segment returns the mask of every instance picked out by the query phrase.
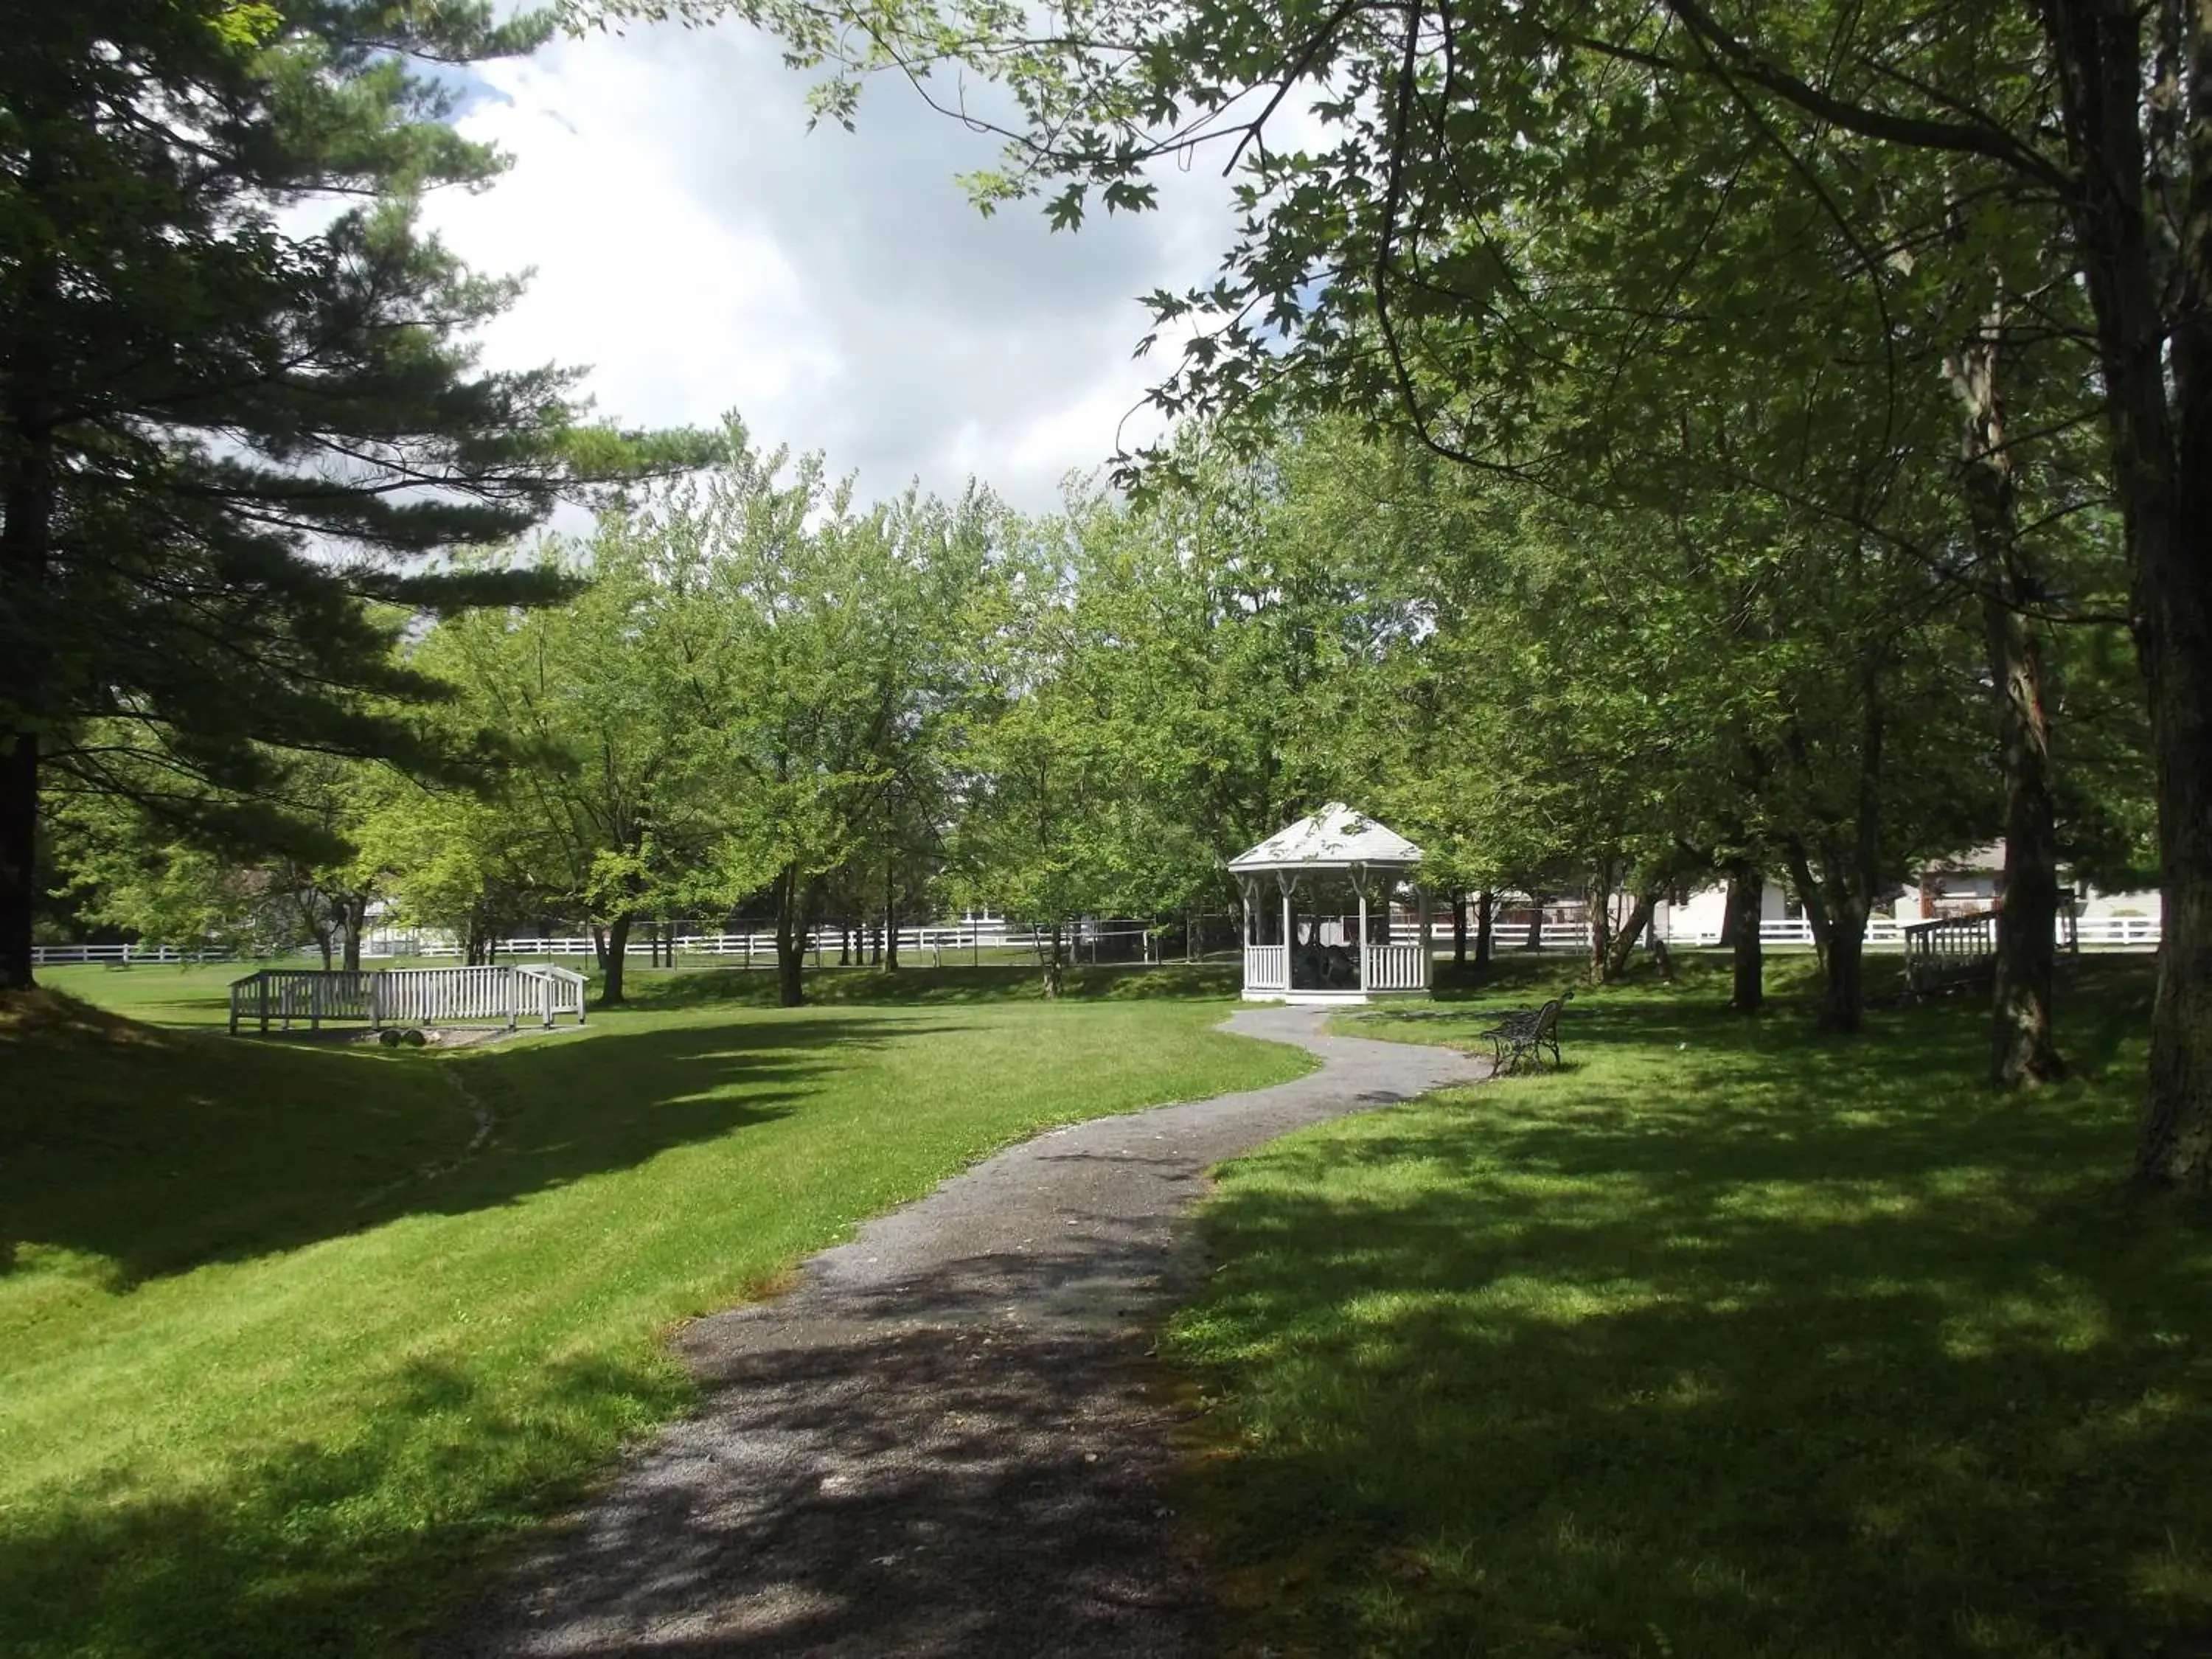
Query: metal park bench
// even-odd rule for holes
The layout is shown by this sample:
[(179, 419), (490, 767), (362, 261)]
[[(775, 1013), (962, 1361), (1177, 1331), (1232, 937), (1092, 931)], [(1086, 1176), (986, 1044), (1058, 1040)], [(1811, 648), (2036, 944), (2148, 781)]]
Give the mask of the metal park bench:
[(1493, 1074), (1512, 1073), (1529, 1060), (1540, 1068), (1544, 1049), (1549, 1048), (1555, 1069), (1561, 1066), (1558, 1030), (1565, 1003), (1573, 996), (1571, 990), (1534, 1010), (1514, 1011), (1503, 1017), (1498, 1025), (1480, 1034), (1493, 1048)]

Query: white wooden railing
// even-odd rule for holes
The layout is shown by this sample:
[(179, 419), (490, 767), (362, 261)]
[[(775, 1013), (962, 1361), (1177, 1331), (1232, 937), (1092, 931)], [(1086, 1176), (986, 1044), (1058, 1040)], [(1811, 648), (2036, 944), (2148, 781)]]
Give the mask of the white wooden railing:
[(500, 1024), (514, 1030), (526, 1014), (550, 1028), (558, 1014), (572, 1014), (583, 1024), (585, 975), (550, 963), (371, 970), (263, 969), (234, 982), (228, 989), (229, 1030), (234, 1036), (249, 1021), (265, 1034), (273, 1024), (288, 1031), (297, 1022), (318, 1030), (325, 1021), (364, 1021), (372, 1026), (448, 1023)]
[(1367, 991), (1416, 990), (1425, 988), (1428, 982), (1418, 939), (1413, 943), (1365, 946), (1361, 988)]
[(1244, 987), (1251, 990), (1289, 990), (1288, 950), (1285, 945), (1248, 945), (1244, 947)]
[(558, 1015), (573, 1014), (580, 1025), (585, 1023), (585, 1001), (587, 981), (583, 973), (553, 964), (526, 964), (514, 968), (518, 981), (518, 1015), (541, 1018), (545, 1028), (551, 1030)]

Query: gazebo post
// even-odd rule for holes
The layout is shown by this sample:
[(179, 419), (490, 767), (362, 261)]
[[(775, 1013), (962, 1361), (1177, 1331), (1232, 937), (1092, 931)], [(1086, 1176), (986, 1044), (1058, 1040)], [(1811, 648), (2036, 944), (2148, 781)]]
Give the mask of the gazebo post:
[(1282, 938), (1284, 953), (1283, 989), (1286, 992), (1291, 988), (1293, 945), (1292, 931), (1293, 912), (1291, 895), (1296, 881), (1295, 874), (1286, 872), (1279, 873), (1278, 879), (1281, 895)]
[(1433, 948), (1431, 933), (1431, 920), (1429, 895), (1426, 886), (1424, 883), (1414, 887), (1418, 908), (1420, 960), (1420, 989), (1430, 989), (1433, 969)]
[(1358, 939), (1356, 963), (1357, 983), (1363, 994), (1368, 990), (1369, 922), (1365, 868), (1354, 865), (1351, 871), (1357, 899)]

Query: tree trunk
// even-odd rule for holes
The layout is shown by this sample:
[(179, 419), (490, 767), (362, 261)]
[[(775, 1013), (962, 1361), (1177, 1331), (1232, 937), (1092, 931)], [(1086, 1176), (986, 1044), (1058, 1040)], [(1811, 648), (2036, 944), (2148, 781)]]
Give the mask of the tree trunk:
[[(2138, 610), (2159, 617), (2137, 635), (2149, 696), (2158, 805), (2162, 934), (2152, 1024), (2146, 1106), (2138, 1147), (2137, 1172), (2148, 1183), (2201, 1192), (2212, 1186), (2212, 559), (2203, 544), (2212, 534), (2212, 452), (2196, 457), (2197, 476), (2185, 475), (2191, 539), (2185, 548), (2179, 526), (2166, 526), (2168, 544), (2154, 563), (2194, 564), (2193, 574), (2183, 580), (2162, 571), (2163, 584), (2137, 576)], [(2202, 448), (2212, 451), (2212, 409), (2197, 418)], [(2212, 382), (2212, 343), (2197, 366)], [(2212, 385), (2201, 384), (2200, 396), (2212, 398)]]
[(1544, 917), (1543, 902), (1540, 895), (1531, 891), (1532, 913), (1526, 933), (1525, 948), (1531, 951), (1541, 950)]
[(1042, 995), (1047, 1000), (1057, 1000), (1062, 993), (1064, 954), (1061, 922), (1056, 918), (1050, 927), (1048, 951), (1042, 963)]
[(1626, 972), (1630, 956), (1651, 925), (1658, 895), (1656, 889), (1644, 889), (1635, 894), (1630, 915), (1626, 923), (1610, 941), (1602, 961), (1602, 980), (1608, 983), (1618, 981)]
[(349, 972), (360, 972), (362, 954), (367, 911), (370, 902), (369, 896), (365, 893), (349, 896), (344, 900), (343, 908), (343, 969)]
[(26, 989), (33, 986), (33, 920), (35, 900), (39, 782), (39, 746), (36, 736), (25, 731), (0, 734), (0, 990)]
[(2005, 790), (2005, 859), (1996, 928), (1997, 957), (1993, 995), (1991, 1079), (2002, 1086), (2034, 1086), (2062, 1076), (2065, 1069), (2051, 1036), (2058, 901), (2057, 846), (2046, 725), (2041, 694), (2039, 642), (2029, 621), (1994, 595), (1984, 601), (1999, 708), (2000, 750)]
[(1589, 930), (1589, 970), (1591, 981), (1603, 984), (1610, 976), (1607, 970), (1611, 957), (1612, 925), (1610, 909), (1613, 882), (1611, 860), (1601, 860), (1584, 890)]
[(1455, 968), (1464, 969), (1468, 961), (1468, 933), (1467, 907), (1467, 896), (1463, 893), (1455, 893), (1452, 908), (1452, 932), (1453, 963)]
[[(2202, 1192), (2212, 1186), (2212, 769), (2205, 758), (2212, 754), (2212, 619), (2207, 619), (2190, 664), (2161, 663), (2153, 695), (2153, 734), (2157, 759), (2162, 914), (2158, 984), (2153, 1012), (2146, 1105), (2138, 1148), (2137, 1173), (2150, 1184)], [(2212, 500), (2199, 504), (2195, 522), (2212, 535)], [(2179, 657), (2175, 628), (2162, 642), (2172, 657)]]
[(2212, 80), (2203, 66), (2206, 27), (2197, 7), (2150, 9), (2174, 33), (2172, 106), (2150, 112), (2187, 132), (2189, 201), (2182, 206), (2181, 244), (2170, 259), (2149, 217), (2142, 80), (2145, 9), (2092, 0), (2050, 0), (2039, 9), (2055, 68), (2063, 127), (2078, 187), (2068, 206), (2094, 313), (2117, 494), (2130, 557), (2132, 626), (2144, 681), (2153, 745), (2161, 876), (2162, 939), (2136, 1172), (2148, 1184), (2203, 1190), (2212, 1184), (2212, 770), (2204, 758), (2212, 753), (2212, 251), (2205, 229), (2212, 161), (2205, 137)]
[(1868, 917), (1866, 910), (1856, 903), (1848, 902), (1830, 910), (1830, 945), (1818, 1021), (1820, 1030), (1846, 1034), (1856, 1033), (1862, 1028), (1863, 1004), (1863, 963), (1864, 938)]
[(1818, 879), (1813, 872), (1809, 857), (1802, 841), (1794, 836), (1785, 839), (1784, 845), (1786, 864), (1814, 941), (1816, 956), (1824, 974), (1827, 971), (1832, 934), (1830, 915)]
[(806, 940), (802, 891), (805, 884), (796, 865), (786, 865), (775, 881), (775, 936), (780, 1005), (789, 1008), (804, 1004), (804, 959)]
[[(59, 291), (58, 262), (35, 239), (16, 287), (25, 308), (7, 320), (15, 334), (6, 366), (5, 471), (0, 477), (0, 613), (9, 617), (17, 641), (0, 667), (0, 707), (12, 708), (21, 725), (0, 727), (0, 990), (27, 989), (33, 984), (33, 928), (38, 884), (37, 859), (41, 745), (37, 720), (52, 705), (51, 666), (43, 619), (51, 576), (53, 527), (59, 501), (48, 337), (37, 324), (38, 315)], [(35, 200), (52, 185), (53, 163), (42, 145), (32, 147), (28, 199)]]
[[(1823, 988), (1816, 1018), (1820, 1030), (1853, 1034), (1862, 1028), (1863, 1001), (1863, 955), (1869, 906), (1846, 873), (1815, 877), (1802, 842), (1793, 836), (1785, 843), (1785, 853), (1819, 948), (1823, 971)], [(1835, 861), (1830, 870), (1840, 872), (1844, 866)]]
[(2032, 1086), (2057, 1078), (2063, 1070), (2051, 1039), (2057, 898), (2057, 841), (2037, 624), (2026, 613), (2041, 597), (2017, 535), (2015, 472), (2005, 438), (2002, 386), (2008, 325), (1999, 272), (1999, 290), (1977, 333), (1948, 356), (1945, 372), (1965, 411), (1960, 471), (1982, 584), (1982, 615), (1996, 707), (1999, 760), (2005, 791), (2005, 864), (1996, 930), (1997, 957), (1992, 1008), (1992, 1080), (2002, 1086)]
[(1487, 968), (1493, 960), (1493, 921), (1498, 901), (1496, 895), (1489, 890), (1482, 890), (1476, 895), (1476, 928), (1474, 957), (1478, 968)]
[(1732, 989), (1729, 1007), (1746, 1016), (1759, 1013), (1763, 1005), (1763, 945), (1760, 932), (1764, 872), (1749, 860), (1736, 860), (1727, 864), (1728, 887), (1723, 941), (1732, 947)]
[(600, 1000), (603, 1006), (617, 1006), (624, 1000), (624, 981), (627, 956), (627, 946), (634, 920), (632, 913), (624, 911), (611, 917), (608, 924)]

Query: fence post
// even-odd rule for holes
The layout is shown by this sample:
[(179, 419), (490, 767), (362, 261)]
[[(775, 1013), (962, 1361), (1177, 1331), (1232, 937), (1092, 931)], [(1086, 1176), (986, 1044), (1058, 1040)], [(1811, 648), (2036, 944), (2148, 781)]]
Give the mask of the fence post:
[(324, 1012), (325, 981), (322, 975), (318, 975), (311, 981), (310, 995), (310, 1032), (319, 1032)]
[(506, 976), (505, 985), (507, 1022), (507, 1029), (512, 1031), (519, 1028), (519, 977), (517, 970), (510, 966), (504, 969)]

